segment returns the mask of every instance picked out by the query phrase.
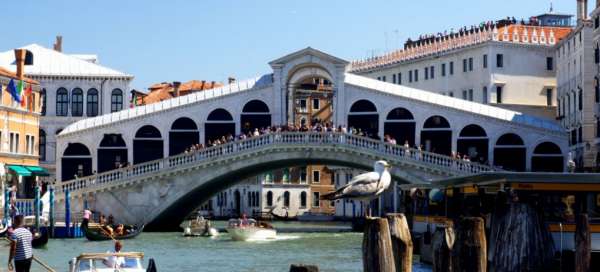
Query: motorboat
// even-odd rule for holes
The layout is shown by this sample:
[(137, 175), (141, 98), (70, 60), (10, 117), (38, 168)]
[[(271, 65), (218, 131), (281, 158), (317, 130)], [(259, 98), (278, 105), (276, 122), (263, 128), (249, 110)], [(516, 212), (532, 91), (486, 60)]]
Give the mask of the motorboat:
[(271, 224), (264, 222), (260, 222), (253, 219), (230, 219), (227, 226), (226, 230), (231, 236), (233, 240), (238, 241), (248, 241), (265, 240), (276, 239), (276, 231)]
[(84, 253), (69, 261), (69, 272), (112, 272), (116, 271), (129, 272), (139, 272), (156, 271), (153, 258), (149, 260), (148, 269), (144, 268), (143, 263), (144, 254), (140, 252), (126, 252), (112, 253), (108, 253)]
[(200, 236), (205, 237), (211, 237), (218, 236), (219, 233), (217, 229), (211, 226), (211, 221), (201, 216), (199, 216), (194, 219), (184, 221), (180, 226), (184, 231), (182, 236), (192, 236), (196, 237)]

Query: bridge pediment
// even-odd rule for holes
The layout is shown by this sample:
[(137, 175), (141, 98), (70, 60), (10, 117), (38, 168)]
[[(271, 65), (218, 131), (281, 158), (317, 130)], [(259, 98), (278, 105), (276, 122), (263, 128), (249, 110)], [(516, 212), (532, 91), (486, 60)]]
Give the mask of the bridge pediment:
[(340, 58), (331, 55), (310, 47), (294, 52), (270, 62), (269, 63), (273, 69), (278, 68), (290, 63), (300, 62), (304, 62), (309, 63), (313, 62), (317, 63), (322, 62), (327, 62), (335, 65), (336, 66), (348, 66), (349, 62)]

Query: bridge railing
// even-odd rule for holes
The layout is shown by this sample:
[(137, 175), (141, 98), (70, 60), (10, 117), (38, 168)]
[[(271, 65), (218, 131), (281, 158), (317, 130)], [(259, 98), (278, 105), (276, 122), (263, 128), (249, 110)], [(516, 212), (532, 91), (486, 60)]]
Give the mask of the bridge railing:
[(57, 183), (55, 189), (57, 193), (87, 189), (91, 189), (120, 181), (155, 173), (199, 162), (206, 161), (232, 154), (236, 154), (251, 150), (255, 150), (272, 145), (333, 145), (371, 153), (382, 156), (390, 160), (402, 160), (411, 161), (418, 164), (424, 164), (440, 168), (444, 170), (458, 174), (472, 174), (495, 171), (492, 167), (468, 161), (454, 159), (451, 157), (412, 148), (386, 143), (382, 141), (345, 133), (329, 132), (284, 132), (282, 133), (271, 133), (232, 142), (148, 162), (76, 179)]

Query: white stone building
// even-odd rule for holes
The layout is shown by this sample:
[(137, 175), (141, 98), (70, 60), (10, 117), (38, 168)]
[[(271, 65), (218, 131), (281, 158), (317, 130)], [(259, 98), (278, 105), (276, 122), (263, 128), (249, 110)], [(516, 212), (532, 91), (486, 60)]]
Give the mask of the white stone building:
[[(40, 122), (39, 143), (40, 165), (50, 170), (52, 180), (54, 178), (56, 155), (56, 136), (67, 126), (79, 120), (115, 112), (129, 108), (130, 98), (130, 84), (133, 76), (99, 65), (96, 55), (71, 55), (35, 44), (22, 47), (34, 55), (34, 64), (25, 67), (25, 76), (39, 81), (42, 89), (42, 116)], [(0, 67), (14, 71), (16, 68), (14, 64), (14, 55), (13, 50), (0, 53)], [(56, 48), (60, 51), (60, 45)]]
[[(557, 99), (558, 105), (558, 119), (569, 134), (569, 150), (578, 170), (588, 171), (598, 168), (598, 104), (599, 100), (598, 87), (598, 46), (599, 32), (587, 15), (587, 1), (578, 0), (577, 25), (572, 33), (571, 33), (556, 45), (558, 95)], [(595, 10), (593, 16), (597, 22), (599, 10)]]
[(426, 37), (416, 41), (408, 41), (403, 49), (381, 56), (353, 62), (350, 71), (357, 74), (396, 84), (399, 84), (467, 100), (496, 106), (554, 119), (556, 95), (556, 89), (554, 45), (571, 31), (570, 20), (571, 16), (551, 13), (538, 16), (527, 24), (509, 20), (503, 20), (483, 26), (462, 30), (458, 33)]

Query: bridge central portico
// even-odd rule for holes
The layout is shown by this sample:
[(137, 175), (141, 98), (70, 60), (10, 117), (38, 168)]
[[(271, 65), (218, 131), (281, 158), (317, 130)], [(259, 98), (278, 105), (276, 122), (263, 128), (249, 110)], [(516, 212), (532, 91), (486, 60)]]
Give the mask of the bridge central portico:
[[(171, 205), (160, 208), (155, 204), (152, 212), (142, 207), (139, 214), (160, 216), (173, 207), (182, 207), (173, 203), (185, 202), (195, 207), (217, 190), (225, 188), (246, 174), (278, 167), (316, 163), (338, 164), (370, 170), (373, 160), (388, 159), (396, 169), (393, 173), (396, 180), (407, 182), (425, 182), (432, 178), (469, 174), (490, 169), (471, 162), (468, 167), (455, 167), (462, 163), (449, 157), (458, 152), (465, 159), (512, 171), (549, 171), (562, 172), (566, 163), (568, 139), (564, 130), (555, 122), (491, 106), (379, 81), (346, 72), (348, 62), (311, 48), (307, 48), (270, 62), (273, 73), (256, 78), (151, 104), (79, 121), (64, 129), (57, 138), (57, 176), (60, 190), (70, 188), (75, 195), (94, 195), (94, 203), (109, 203), (130, 197), (138, 200), (122, 204), (124, 216), (134, 206), (146, 207), (148, 202), (158, 201), (168, 195)], [(346, 134), (296, 134), (276, 133), (209, 148), (190, 154), (181, 154), (191, 145), (205, 144), (209, 147), (216, 142), (229, 142), (239, 135), (284, 124), (299, 126), (316, 115), (306, 115), (307, 107), (316, 112), (327, 112), (327, 121), (335, 127), (344, 127), (350, 133), (367, 136), (373, 140)], [(398, 146), (383, 144), (382, 138), (394, 138)], [(205, 177), (195, 170), (210, 166)], [(403, 154), (424, 154), (422, 158), (412, 158)], [(318, 97), (327, 97), (327, 103), (320, 104)], [(184, 169), (186, 174), (168, 175)], [(415, 148), (404, 153), (405, 145)], [(367, 143), (368, 148), (352, 143)], [(149, 217), (142, 221), (149, 222), (155, 220)], [(205, 194), (191, 193), (200, 190)]]

